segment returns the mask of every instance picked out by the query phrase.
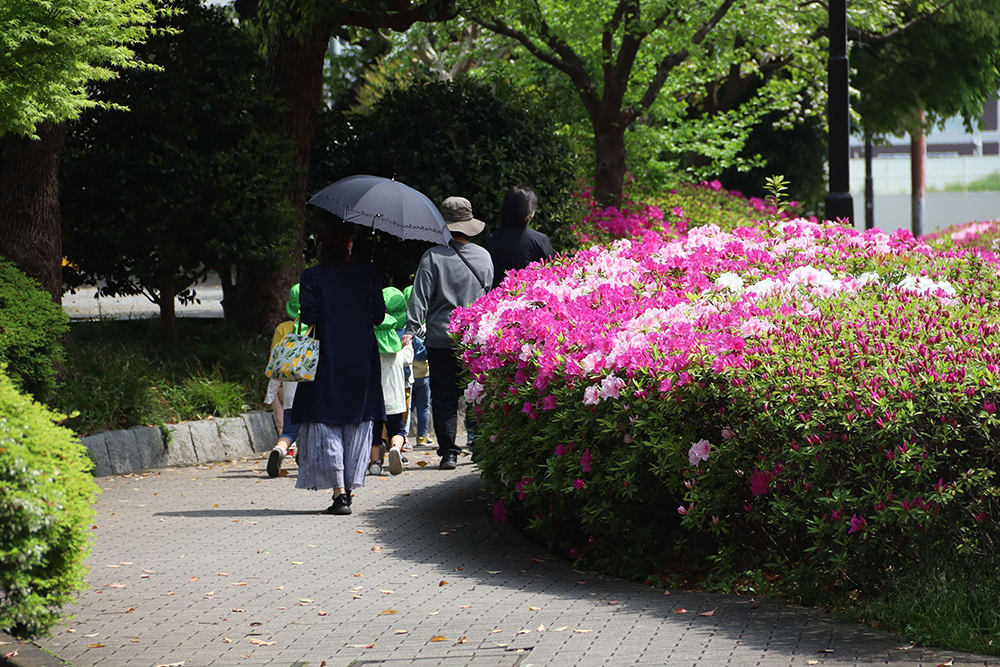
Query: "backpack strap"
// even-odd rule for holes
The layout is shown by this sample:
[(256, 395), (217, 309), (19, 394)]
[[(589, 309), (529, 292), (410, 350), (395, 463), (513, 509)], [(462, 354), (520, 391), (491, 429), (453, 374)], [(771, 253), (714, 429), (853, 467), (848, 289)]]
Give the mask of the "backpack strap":
[(478, 273), (461, 251), (461, 245), (456, 241), (450, 240), (449, 245), (466, 265), (473, 274), (485, 294), (488, 290), (487, 286)]

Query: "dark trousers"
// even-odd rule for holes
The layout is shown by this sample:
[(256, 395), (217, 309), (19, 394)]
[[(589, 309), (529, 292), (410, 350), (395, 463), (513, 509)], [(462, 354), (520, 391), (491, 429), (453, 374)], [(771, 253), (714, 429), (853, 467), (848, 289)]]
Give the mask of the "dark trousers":
[(456, 443), (458, 405), (462, 390), (459, 385), (460, 366), (456, 351), (451, 348), (435, 348), (427, 346), (431, 400), (431, 409), (435, 433), (438, 443), (438, 455), (443, 457), (446, 453), (451, 452), (457, 455), (461, 449)]

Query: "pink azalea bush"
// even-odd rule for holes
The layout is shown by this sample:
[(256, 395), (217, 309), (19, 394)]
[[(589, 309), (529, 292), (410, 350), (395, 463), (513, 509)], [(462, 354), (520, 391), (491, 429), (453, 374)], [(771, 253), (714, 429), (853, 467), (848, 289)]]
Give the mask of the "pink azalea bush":
[[(593, 205), (592, 188), (584, 189), (577, 197), (580, 205), (586, 212), (579, 223), (571, 227), (582, 247), (626, 238), (636, 240), (653, 231), (664, 238), (680, 238), (691, 228), (712, 223), (726, 231), (746, 224), (748, 220), (769, 220), (794, 217), (787, 213), (781, 213), (773, 202), (756, 197), (747, 197), (739, 192), (726, 190), (718, 180), (680, 185), (667, 194), (650, 197), (648, 201), (641, 201), (626, 194), (621, 207), (598, 208)], [(798, 202), (790, 202), (793, 211), (798, 208)]]
[(926, 242), (934, 247), (943, 249), (956, 248), (962, 248), (983, 253), (990, 253), (990, 256), (994, 256), (1000, 248), (1000, 220), (964, 223), (951, 226), (939, 232), (927, 235), (923, 238)]
[(986, 549), (998, 536), (997, 447), (1000, 386), (1000, 264), (991, 257), (961, 250), (938, 251), (907, 233), (858, 232), (840, 225), (796, 219), (723, 230), (714, 225), (697, 226), (676, 240), (647, 230), (640, 240), (621, 240), (510, 274), (499, 288), (453, 315), (451, 326), (471, 377), (466, 394), (478, 417), (477, 462), (499, 497), (503, 516), (521, 516), (535, 533), (593, 566), (636, 576), (663, 569), (683, 554), (695, 553), (719, 571), (769, 566), (787, 574), (787, 580), (825, 585), (877, 585), (886, 571), (928, 545), (954, 552)]

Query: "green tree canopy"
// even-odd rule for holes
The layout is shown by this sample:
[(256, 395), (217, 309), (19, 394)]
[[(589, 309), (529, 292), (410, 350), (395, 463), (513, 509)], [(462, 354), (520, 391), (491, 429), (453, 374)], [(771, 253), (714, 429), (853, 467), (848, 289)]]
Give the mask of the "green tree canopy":
[(163, 71), (127, 71), (118, 80), (103, 82), (95, 91), (95, 99), (132, 108), (130, 112), (94, 110), (72, 126), (67, 142), (63, 186), (65, 252), (72, 262), (65, 275), (70, 285), (100, 281), (102, 294), (145, 294), (160, 306), (166, 331), (173, 334), (173, 297), (195, 298), (189, 288), (212, 268), (228, 277), (228, 265), (249, 260), (278, 267), (287, 262), (295, 221), (285, 194), (294, 175), (289, 142), (274, 132), (278, 108), (259, 86), (264, 63), (253, 41), (235, 24), (226, 9), (204, 7), (196, 0), (179, 0), (170, 6), (184, 10), (164, 20), (162, 26), (178, 32), (159, 34), (138, 49), (138, 55)]
[(32, 135), (38, 123), (45, 121), (59, 122), (76, 117), (85, 109), (96, 103), (87, 96), (88, 83), (112, 79), (119, 68), (137, 67), (141, 64), (130, 47), (145, 39), (156, 13), (151, 0), (15, 0), (0, 3), (0, 136), (10, 132)]

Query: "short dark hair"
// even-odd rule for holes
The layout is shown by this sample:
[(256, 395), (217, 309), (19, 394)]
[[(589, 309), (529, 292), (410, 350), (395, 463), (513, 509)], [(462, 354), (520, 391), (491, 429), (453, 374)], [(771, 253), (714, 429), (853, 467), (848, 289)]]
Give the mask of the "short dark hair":
[(313, 226), (318, 247), (320, 248), (319, 259), (321, 264), (337, 265), (347, 262), (351, 256), (347, 245), (354, 239), (357, 226), (353, 223), (345, 221), (337, 215), (322, 209), (320, 213), (316, 218)]
[(504, 197), (501, 208), (501, 223), (503, 227), (522, 228), (527, 226), (527, 221), (537, 209), (537, 196), (530, 186), (523, 185), (517, 185), (509, 188)]

